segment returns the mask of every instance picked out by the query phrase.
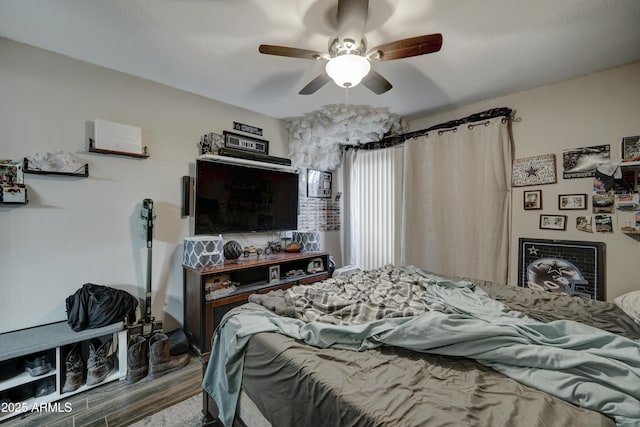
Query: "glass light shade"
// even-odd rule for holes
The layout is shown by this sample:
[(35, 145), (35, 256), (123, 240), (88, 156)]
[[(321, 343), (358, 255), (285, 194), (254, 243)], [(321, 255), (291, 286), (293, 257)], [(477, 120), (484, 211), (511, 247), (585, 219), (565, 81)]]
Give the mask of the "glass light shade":
[(330, 59), (326, 65), (326, 72), (334, 81), (339, 86), (347, 88), (354, 87), (359, 84), (364, 77), (369, 73), (371, 66), (369, 61), (362, 56), (350, 54), (344, 54)]

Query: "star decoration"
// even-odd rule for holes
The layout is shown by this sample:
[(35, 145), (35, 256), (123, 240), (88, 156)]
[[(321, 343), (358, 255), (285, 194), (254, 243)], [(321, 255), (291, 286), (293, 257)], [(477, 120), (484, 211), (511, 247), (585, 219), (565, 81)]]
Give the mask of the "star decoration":
[(550, 265), (548, 265), (549, 268), (547, 272), (549, 274), (555, 274), (559, 276), (563, 276), (565, 272), (564, 271), (564, 267), (559, 266), (557, 261), (555, 261)]
[(532, 165), (534, 164), (530, 164), (528, 169), (525, 171), (527, 174), (527, 179), (531, 177), (538, 177), (537, 174), (540, 169), (541, 168), (536, 168)]
[(538, 248), (534, 247), (536, 246), (532, 246), (528, 248), (529, 254), (530, 255), (538, 256)]

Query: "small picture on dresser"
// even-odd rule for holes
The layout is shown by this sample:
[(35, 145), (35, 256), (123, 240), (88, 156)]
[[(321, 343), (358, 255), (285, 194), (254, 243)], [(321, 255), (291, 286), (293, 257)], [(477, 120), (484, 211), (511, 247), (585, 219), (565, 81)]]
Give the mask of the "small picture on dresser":
[(269, 283), (273, 283), (281, 281), (280, 280), (280, 269), (279, 265), (275, 265), (277, 266), (270, 266), (269, 269)]

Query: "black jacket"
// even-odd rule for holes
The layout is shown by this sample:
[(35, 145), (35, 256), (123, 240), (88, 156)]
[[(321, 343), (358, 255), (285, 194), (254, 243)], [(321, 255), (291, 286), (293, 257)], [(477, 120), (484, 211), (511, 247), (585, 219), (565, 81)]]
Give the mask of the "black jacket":
[(66, 298), (66, 307), (68, 322), (72, 329), (77, 332), (86, 329), (98, 328), (122, 321), (127, 317), (129, 322), (132, 323), (136, 321), (136, 311), (138, 304), (138, 300), (130, 294), (124, 291), (96, 284), (86, 283), (77, 291), (72, 295)]

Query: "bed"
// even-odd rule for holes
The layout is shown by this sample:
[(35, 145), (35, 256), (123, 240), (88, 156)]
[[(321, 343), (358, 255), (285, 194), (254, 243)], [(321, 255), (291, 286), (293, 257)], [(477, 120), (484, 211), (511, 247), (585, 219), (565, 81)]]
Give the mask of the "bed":
[(479, 281), (444, 277), (412, 267), (387, 266), (381, 268), (251, 297), (250, 302), (231, 311), (217, 329), (209, 362), (203, 380), (203, 388), (215, 402), (207, 412), (227, 427), (237, 421), (249, 426), (466, 426), (640, 426), (640, 326), (614, 304)]

